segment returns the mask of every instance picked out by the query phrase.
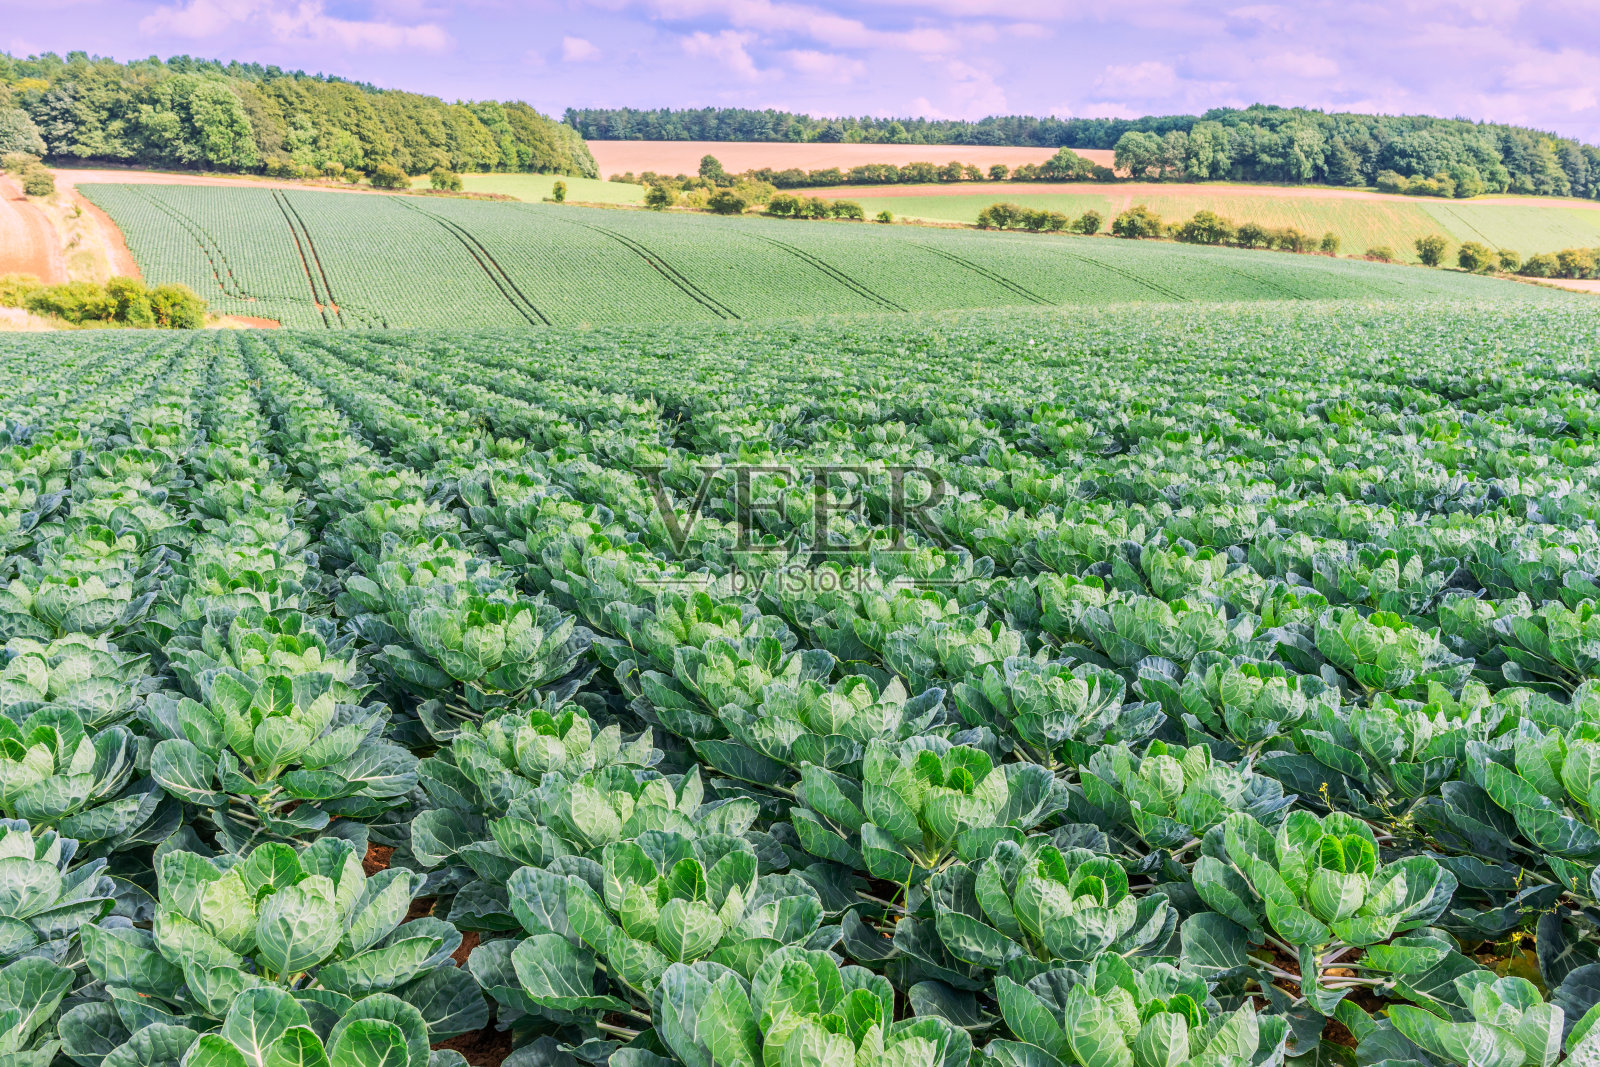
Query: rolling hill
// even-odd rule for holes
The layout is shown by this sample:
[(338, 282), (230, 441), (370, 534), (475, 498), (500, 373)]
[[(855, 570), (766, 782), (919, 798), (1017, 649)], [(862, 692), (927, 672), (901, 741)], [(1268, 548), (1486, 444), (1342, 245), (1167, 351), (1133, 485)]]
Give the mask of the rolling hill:
[(1080, 306), (1118, 303), (1353, 298), (1511, 300), (1568, 299), (1535, 287), (1473, 276), (1342, 259), (1088, 238), (1048, 237), (846, 223), (792, 222), (574, 207), (254, 188), (105, 184), (78, 187), (119, 224), (148, 281), (184, 281), (224, 312), (280, 320), (285, 326), (351, 328), (763, 319), (773, 317), (1016, 306)]
[(1330, 230), (1340, 235), (1346, 252), (1359, 254), (1369, 248), (1385, 244), (1406, 261), (1415, 261), (1414, 240), (1429, 233), (1441, 233), (1456, 242), (1481, 241), (1495, 248), (1511, 248), (1524, 255), (1600, 245), (1600, 205), (1592, 201), (1543, 197), (1488, 197), (1465, 200), (1445, 200), (1346, 190), (1245, 185), (1123, 184), (1038, 185), (1008, 184), (916, 186), (870, 189), (852, 186), (809, 191), (817, 195), (857, 199), (870, 214), (886, 209), (898, 216), (941, 222), (973, 223), (983, 208), (999, 200), (1076, 215), (1091, 209), (1109, 217), (1136, 204), (1145, 204), (1166, 220), (1181, 220), (1204, 208), (1237, 222), (1253, 221), (1269, 227), (1294, 227), (1319, 235)]

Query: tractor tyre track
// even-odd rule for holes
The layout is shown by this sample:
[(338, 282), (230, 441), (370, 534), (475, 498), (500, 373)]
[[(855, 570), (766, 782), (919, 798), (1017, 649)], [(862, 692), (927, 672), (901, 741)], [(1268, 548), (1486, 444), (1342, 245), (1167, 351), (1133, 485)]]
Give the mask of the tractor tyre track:
[(428, 218), (458, 240), (515, 311), (531, 324), (552, 325), (552, 321), (526, 296), (483, 244), (467, 230), (456, 223), (416, 205), (401, 201), (403, 206)]

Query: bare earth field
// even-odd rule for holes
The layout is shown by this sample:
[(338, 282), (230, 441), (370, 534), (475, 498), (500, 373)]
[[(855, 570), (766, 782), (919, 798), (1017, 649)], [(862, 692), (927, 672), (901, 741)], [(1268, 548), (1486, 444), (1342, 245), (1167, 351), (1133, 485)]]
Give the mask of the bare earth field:
[[(997, 162), (1012, 167), (1027, 163), (1041, 163), (1054, 156), (1056, 149), (1044, 148), (947, 145), (898, 145), (762, 142), (635, 141), (589, 141), (589, 147), (604, 178), (616, 173), (653, 171), (662, 174), (695, 174), (702, 156), (713, 155), (732, 173), (761, 168), (818, 170), (836, 166), (842, 169), (873, 163), (901, 165), (912, 162), (947, 163), (954, 159), (986, 169)], [(1074, 150), (1094, 162), (1111, 167), (1113, 153), (1108, 150)]]
[(51, 284), (67, 280), (54, 228), (43, 211), (25, 197), (19, 184), (13, 178), (0, 176), (0, 275), (16, 273), (33, 275)]
[[(1365, 190), (1314, 186), (1280, 186), (1260, 184), (1196, 183), (1136, 183), (964, 182), (926, 185), (890, 185), (870, 187), (873, 199), (907, 197), (991, 195), (997, 197), (1025, 195), (1101, 195), (1125, 200), (1127, 207), (1149, 196), (1195, 193), (1218, 198), (1238, 197), (1315, 198), (1424, 204), (1435, 202), (1416, 197)], [(1473, 204), (1558, 204), (1565, 207), (1584, 207), (1600, 210), (1600, 202), (1528, 197), (1482, 197), (1468, 201)], [(861, 193), (864, 186), (854, 185), (814, 189), (807, 192), (823, 196), (844, 196)], [(1087, 156), (1111, 156), (1110, 152), (1078, 152)]]

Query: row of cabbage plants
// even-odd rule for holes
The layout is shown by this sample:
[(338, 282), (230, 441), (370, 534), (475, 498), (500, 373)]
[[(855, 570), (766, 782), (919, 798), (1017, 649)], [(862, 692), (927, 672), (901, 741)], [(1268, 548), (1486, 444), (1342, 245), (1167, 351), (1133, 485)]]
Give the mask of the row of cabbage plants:
[(499, 1034), (518, 1064), (1002, 1064), (1539, 1063), (1587, 1059), (1600, 978), (1595, 899), (1593, 566), (1589, 370), (1492, 334), (1506, 351), (1430, 356), (1427, 329), (1468, 337), (1494, 324), (1457, 310), (1423, 322), (1425, 336), (1346, 342), (1349, 322), (1240, 314), (1229, 354), (1158, 331), (1136, 352), (1098, 350), (1106, 323), (1041, 324), (1043, 350), (1017, 353), (996, 323), (873, 324), (684, 336), (670, 353), (621, 334), (210, 338), (142, 350), (89, 344), (0, 374), (9, 409), (6, 633), (0, 860), (12, 868), (0, 1011), (17, 1011), (17, 1063), (325, 1062), (449, 1067), (455, 1037)]

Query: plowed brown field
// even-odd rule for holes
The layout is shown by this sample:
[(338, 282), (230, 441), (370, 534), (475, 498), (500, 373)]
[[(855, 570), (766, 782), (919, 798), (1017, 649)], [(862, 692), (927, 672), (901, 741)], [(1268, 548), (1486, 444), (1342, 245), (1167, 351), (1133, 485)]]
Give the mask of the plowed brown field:
[[(760, 168), (817, 170), (838, 167), (842, 169), (876, 163), (901, 165), (918, 161), (942, 164), (955, 160), (974, 165), (985, 171), (996, 162), (1012, 167), (1027, 163), (1042, 163), (1055, 154), (1056, 149), (1046, 148), (945, 145), (906, 145), (758, 142), (655, 141), (589, 141), (588, 145), (604, 178), (617, 173), (653, 171), (662, 174), (696, 174), (702, 156), (713, 155), (731, 173)], [(1076, 150), (1080, 155), (1107, 166), (1112, 166), (1112, 151)]]

